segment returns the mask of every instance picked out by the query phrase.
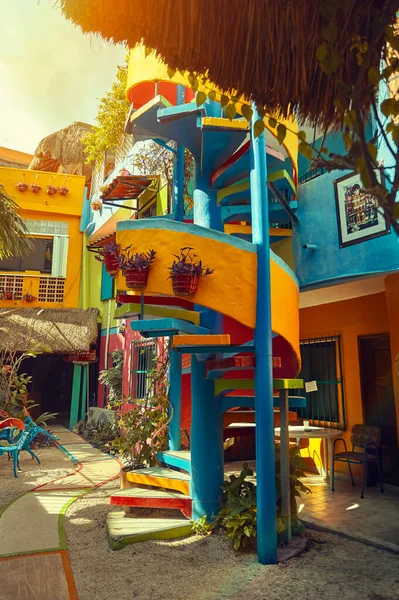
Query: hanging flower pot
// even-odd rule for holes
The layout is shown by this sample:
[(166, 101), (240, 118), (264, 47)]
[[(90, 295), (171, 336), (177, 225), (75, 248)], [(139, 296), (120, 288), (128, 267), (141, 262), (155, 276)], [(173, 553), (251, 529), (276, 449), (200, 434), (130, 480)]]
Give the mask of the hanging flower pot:
[(120, 257), (120, 265), (126, 280), (126, 285), (129, 289), (140, 290), (144, 290), (147, 285), (150, 268), (155, 258), (156, 253), (153, 249), (146, 253), (137, 253), (131, 254), (130, 248), (125, 248)]
[(27, 293), (22, 297), (22, 301), (23, 300), (27, 302), (31, 303), (37, 300), (37, 297), (29, 293)]
[(17, 183), (15, 187), (21, 192), (25, 192), (28, 188), (29, 187), (27, 183), (23, 181), (21, 181)]
[(129, 176), (132, 174), (126, 169), (124, 168), (120, 170), (119, 173), (120, 176)]
[(65, 186), (60, 186), (62, 187), (58, 187), (58, 191), (62, 196), (66, 196), (68, 194), (69, 190), (69, 188)]
[(119, 245), (113, 241), (99, 248), (98, 254), (95, 258), (100, 262), (104, 264), (107, 272), (114, 278), (120, 267)]
[(103, 204), (101, 200), (99, 199), (95, 200), (93, 200), (91, 204), (91, 207), (93, 211), (98, 211), (102, 209)]
[(149, 274), (149, 268), (145, 269), (137, 269), (131, 268), (133, 269), (125, 269), (124, 273), (126, 281), (126, 284), (129, 289), (144, 290), (147, 286)]
[(187, 296), (193, 295), (197, 292), (200, 276), (196, 275), (186, 274), (183, 273), (172, 276), (172, 285), (174, 294), (183, 296)]
[(103, 263), (104, 263), (107, 273), (111, 275), (113, 277), (115, 277), (119, 269), (119, 259), (117, 255), (115, 254), (105, 254)]
[(173, 293), (180, 296), (193, 296), (197, 291), (199, 283), (201, 277), (206, 277), (213, 273), (213, 269), (203, 266), (201, 260), (197, 261), (195, 260), (197, 255), (192, 253), (193, 248), (185, 247), (180, 249), (180, 255), (174, 255), (177, 260), (174, 260), (171, 267), (169, 268), (172, 281)]
[(55, 195), (57, 191), (57, 188), (55, 186), (49, 185), (48, 185), (46, 189), (47, 194), (50, 195)]
[(41, 186), (35, 183), (33, 185), (32, 183), (30, 187), (32, 191), (32, 192), (36, 194), (40, 192), (42, 188), (41, 187)]
[(12, 290), (5, 290), (4, 292), (4, 296), (6, 300), (13, 300), (14, 298), (14, 294)]

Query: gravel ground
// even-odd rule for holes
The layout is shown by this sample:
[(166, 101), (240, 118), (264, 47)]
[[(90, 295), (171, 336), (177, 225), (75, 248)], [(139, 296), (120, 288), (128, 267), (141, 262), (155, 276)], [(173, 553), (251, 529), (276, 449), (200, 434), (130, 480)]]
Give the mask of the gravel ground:
[[(147, 542), (133, 545), (119, 551), (111, 551), (106, 537), (105, 520), (107, 512), (112, 509), (108, 502), (109, 494), (120, 486), (115, 480), (77, 500), (67, 511), (65, 523), (69, 553), (80, 600), (187, 600), (319, 600), (359, 600), (399, 600), (399, 559), (396, 555), (330, 534), (308, 532), (308, 550), (300, 556), (280, 565), (267, 567), (259, 565), (254, 554), (234, 555), (225, 535), (217, 534), (204, 538), (195, 536), (182, 540), (166, 542)], [(0, 458), (0, 507), (20, 494), (36, 486), (73, 471), (72, 463), (56, 447), (38, 451), (43, 464), (39, 466), (24, 452), (21, 461), (22, 472), (17, 480), (13, 476), (11, 466), (5, 457)]]
[(40, 466), (27, 452), (22, 452), (20, 458), (20, 464), (22, 471), (18, 473), (18, 478), (14, 478), (12, 462), (8, 460), (7, 454), (0, 457), (0, 508), (8, 503), (19, 495), (30, 490), (35, 487), (72, 472), (74, 471), (73, 465), (69, 458), (60, 450), (54, 446), (49, 448), (39, 449), (35, 451), (41, 462)]
[(66, 531), (72, 566), (80, 600), (153, 600), (249, 600), (303, 600), (307, 599), (342, 600), (399, 600), (399, 557), (395, 555), (332, 535), (308, 531), (308, 550), (300, 556), (280, 565), (267, 567), (259, 565), (254, 554), (234, 555), (224, 534), (216, 534), (205, 538), (193, 537), (176, 541), (139, 543), (118, 551), (112, 551), (108, 545), (105, 528), (106, 513), (113, 508), (107, 502), (112, 489), (118, 489), (118, 483), (112, 482), (73, 503), (67, 512)]

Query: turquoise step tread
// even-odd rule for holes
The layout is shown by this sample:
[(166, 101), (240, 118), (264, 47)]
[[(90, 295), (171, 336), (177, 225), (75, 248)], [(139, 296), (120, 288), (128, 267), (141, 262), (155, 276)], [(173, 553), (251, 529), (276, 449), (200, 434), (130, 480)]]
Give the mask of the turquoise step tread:
[(158, 460), (173, 469), (182, 469), (191, 474), (191, 456), (190, 451), (186, 450), (182, 450), (180, 451), (166, 451), (158, 452)]
[(151, 468), (147, 468), (135, 470), (130, 472), (131, 475), (143, 475), (151, 477), (157, 477), (164, 478), (173, 479), (190, 482), (191, 478), (190, 475), (171, 469), (160, 467), (153, 467)]
[(192, 532), (192, 524), (188, 519), (162, 518), (149, 518), (145, 519), (126, 517), (124, 510), (110, 512), (107, 517), (107, 531), (110, 544), (113, 550), (120, 549), (127, 545), (144, 541), (162, 539), (162, 540), (178, 538), (190, 535)]

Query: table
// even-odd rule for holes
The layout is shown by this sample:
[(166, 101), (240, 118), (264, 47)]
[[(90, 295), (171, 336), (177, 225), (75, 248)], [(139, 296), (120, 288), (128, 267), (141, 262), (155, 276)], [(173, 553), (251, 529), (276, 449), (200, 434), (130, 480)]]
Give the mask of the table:
[[(342, 431), (334, 428), (311, 426), (305, 431), (304, 426), (288, 426), (288, 434), (290, 438), (295, 438), (299, 439), (303, 438), (310, 439), (321, 438), (323, 441), (323, 445), (325, 464), (325, 480), (329, 481), (328, 469), (329, 467), (329, 460), (331, 461), (333, 454), (333, 439), (341, 435)], [(275, 428), (275, 435), (280, 438), (280, 428)]]

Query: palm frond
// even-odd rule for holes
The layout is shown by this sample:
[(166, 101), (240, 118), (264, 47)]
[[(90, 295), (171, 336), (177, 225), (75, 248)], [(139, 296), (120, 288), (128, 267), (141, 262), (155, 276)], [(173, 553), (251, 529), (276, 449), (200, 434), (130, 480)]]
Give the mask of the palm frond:
[(9, 258), (19, 256), (26, 256), (33, 250), (34, 246), (24, 222), (18, 212), (19, 206), (12, 197), (8, 195), (4, 188), (0, 183), (0, 259)]

